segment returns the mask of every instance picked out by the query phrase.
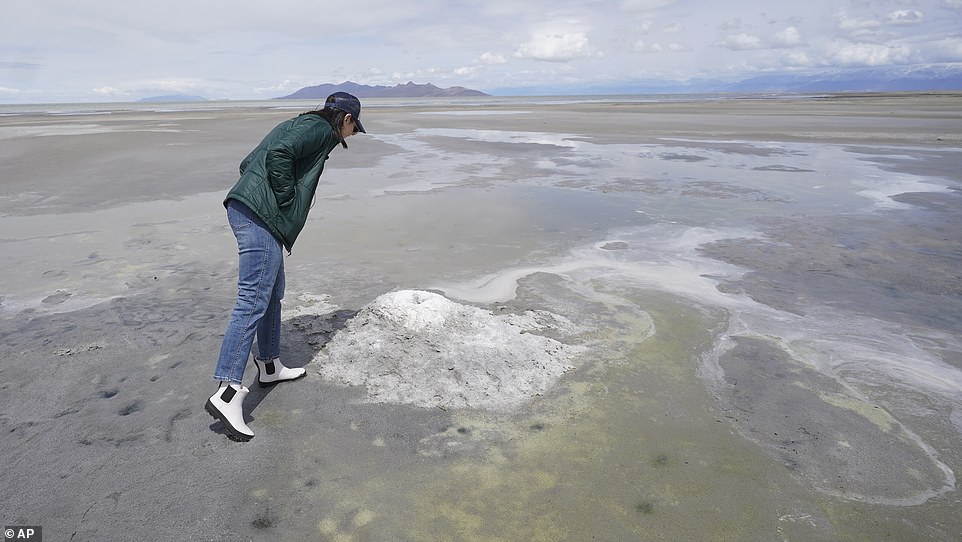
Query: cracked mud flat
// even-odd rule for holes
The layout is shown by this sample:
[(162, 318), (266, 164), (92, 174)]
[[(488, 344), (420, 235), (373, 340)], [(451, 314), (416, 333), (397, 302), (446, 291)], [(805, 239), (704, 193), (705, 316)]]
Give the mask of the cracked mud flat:
[[(57, 116), (55, 124), (83, 126), (43, 131), (47, 118), (3, 118), (0, 128), (28, 124), (31, 138), (2, 133), (7, 192), (0, 194), (0, 242), (18, 261), (4, 269), (0, 303), (0, 451), (8, 460), (0, 505), (6, 523), (41, 524), (53, 539), (570, 540), (794, 540), (957, 539), (962, 516), (956, 476), (962, 469), (960, 242), (959, 116), (956, 96), (881, 96), (861, 99), (665, 104), (514, 104), (483, 109), (457, 106), (371, 108), (371, 136), (332, 156), (309, 224), (289, 259), (282, 356), (290, 365), (309, 367), (307, 379), (267, 390), (253, 387), (244, 411), (258, 437), (243, 446), (228, 441), (201, 409), (233, 293), (236, 258), (220, 201), (247, 147), (288, 112), (255, 108), (216, 112), (128, 113), (102, 118)], [(119, 178), (134, 158), (162, 165), (167, 183)], [(55, 147), (75, 159), (34, 168), (34, 155)], [(91, 149), (110, 154), (86, 165)]]

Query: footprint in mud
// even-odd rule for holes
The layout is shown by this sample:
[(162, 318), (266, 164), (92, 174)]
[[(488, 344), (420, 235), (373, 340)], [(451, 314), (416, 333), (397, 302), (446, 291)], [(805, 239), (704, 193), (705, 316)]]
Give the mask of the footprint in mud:
[(80, 412), (81, 408), (77, 406), (73, 406), (65, 409), (53, 416), (56, 420), (62, 417), (71, 415)]
[(646, 515), (650, 515), (654, 513), (655, 509), (655, 502), (651, 500), (644, 500), (639, 502), (636, 506), (636, 511), (642, 514)]
[(251, 525), (257, 529), (268, 529), (273, 527), (278, 524), (279, 519), (276, 514), (272, 512), (271, 508), (267, 508), (252, 520)]
[(91, 252), (85, 259), (75, 263), (86, 266), (95, 265), (106, 261), (106, 259), (97, 252)]
[(170, 419), (165, 434), (165, 442), (173, 442), (173, 435), (174, 425), (177, 421), (181, 420), (186, 419), (191, 415), (192, 410), (188, 408), (183, 408), (175, 413)]
[(99, 350), (105, 348), (104, 343), (92, 343), (88, 344), (83, 344), (68, 348), (61, 348), (54, 351), (53, 353), (58, 356), (71, 356), (87, 352)]
[(152, 240), (150, 238), (143, 237), (139, 238), (128, 239), (124, 243), (124, 248), (134, 250), (138, 250), (147, 248), (151, 244)]
[(119, 410), (118, 413), (121, 416), (126, 416), (143, 410), (144, 406), (143, 401), (138, 400)]
[(612, 241), (606, 243), (600, 247), (603, 250), (615, 251), (616, 250), (626, 250), (630, 247), (626, 242), (620, 241)]
[(208, 335), (203, 333), (197, 332), (191, 332), (182, 339), (177, 345), (178, 346), (184, 345), (189, 342), (200, 341), (204, 340)]
[(53, 293), (42, 299), (43, 304), (57, 305), (63, 303), (71, 297), (71, 293), (61, 289), (58, 289)]

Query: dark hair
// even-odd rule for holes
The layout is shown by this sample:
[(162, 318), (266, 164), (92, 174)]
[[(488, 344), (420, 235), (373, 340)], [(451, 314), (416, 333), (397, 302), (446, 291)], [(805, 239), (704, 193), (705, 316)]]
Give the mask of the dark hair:
[(335, 138), (339, 141), (344, 148), (348, 148), (346, 142), (341, 136), (346, 113), (340, 110), (331, 108), (325, 109), (318, 109), (302, 113), (298, 116), (311, 115), (316, 115), (321, 117), (328, 121), (332, 126)]

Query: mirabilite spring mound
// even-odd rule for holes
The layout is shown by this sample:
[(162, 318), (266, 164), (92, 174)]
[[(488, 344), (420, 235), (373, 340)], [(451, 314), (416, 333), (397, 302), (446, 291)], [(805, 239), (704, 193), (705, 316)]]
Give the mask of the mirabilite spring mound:
[(519, 406), (531, 397), (543, 393), (571, 367), (570, 360), (585, 350), (584, 346), (570, 345), (538, 333), (549, 331), (568, 335), (576, 331), (574, 324), (563, 317), (547, 311), (527, 311), (521, 314), (495, 314), (488, 310), (454, 302), (439, 294), (420, 290), (402, 290), (381, 295), (348, 322), (314, 359), (320, 363), (319, 373), (326, 379), (341, 384), (366, 387), (371, 402), (415, 404), (422, 407), (475, 408), (496, 411), (509, 411)]

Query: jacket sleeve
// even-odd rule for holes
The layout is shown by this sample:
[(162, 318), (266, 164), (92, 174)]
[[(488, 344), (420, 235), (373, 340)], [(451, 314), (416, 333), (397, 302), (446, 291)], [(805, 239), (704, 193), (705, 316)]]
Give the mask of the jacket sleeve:
[(239, 172), (242, 176), (246, 170), (248, 165), (251, 161), (256, 153), (256, 150), (248, 154), (245, 158), (241, 163), (239, 167)]
[[(299, 121), (295, 119), (284, 133), (269, 145), (266, 154), (266, 165), (269, 183), (275, 195), (278, 206), (282, 209), (289, 206), (295, 201), (295, 187), (297, 180), (296, 164), (303, 158), (317, 154), (323, 148), (323, 144), (325, 132), (319, 129), (318, 123)], [(325, 125), (329, 126), (326, 121), (320, 119)]]

